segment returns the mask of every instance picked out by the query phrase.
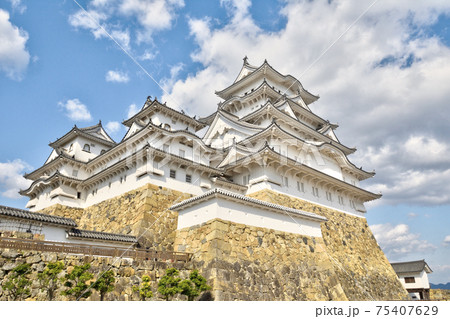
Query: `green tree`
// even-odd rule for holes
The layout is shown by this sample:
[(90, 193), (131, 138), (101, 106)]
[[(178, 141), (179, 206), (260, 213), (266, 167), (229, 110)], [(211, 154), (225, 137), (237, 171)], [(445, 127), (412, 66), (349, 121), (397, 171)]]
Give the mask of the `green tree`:
[(30, 289), (28, 288), (31, 284), (31, 282), (27, 276), (31, 269), (31, 264), (25, 263), (16, 267), (11, 271), (9, 275), (9, 279), (2, 285), (3, 290), (7, 292), (8, 294), (14, 301), (20, 299), (24, 299), (30, 295)]
[(141, 300), (144, 301), (148, 298), (148, 299), (153, 297), (153, 293), (151, 289), (151, 282), (150, 284), (151, 279), (148, 275), (144, 275), (142, 278), (142, 282), (139, 287), (137, 286), (133, 286), (133, 291), (138, 292)]
[(179, 286), (181, 289), (181, 294), (188, 296), (188, 301), (193, 301), (197, 297), (204, 291), (211, 290), (211, 287), (207, 283), (205, 278), (199, 274), (198, 270), (193, 270), (190, 274), (189, 279), (186, 279), (180, 282)]
[(182, 291), (179, 285), (181, 278), (178, 277), (179, 273), (180, 272), (176, 269), (174, 268), (170, 268), (166, 270), (166, 274), (162, 277), (161, 278), (158, 283), (158, 292), (164, 296), (165, 300), (169, 300), (176, 294), (181, 292)]
[(55, 293), (58, 288), (58, 284), (62, 281), (58, 276), (63, 270), (65, 266), (64, 263), (59, 261), (60, 262), (51, 262), (47, 264), (43, 272), (38, 274), (38, 278), (40, 282), (40, 287), (41, 291), (47, 291), (47, 297), (50, 301), (54, 299)]
[(82, 266), (75, 266), (71, 272), (65, 275), (64, 279), (65, 279), (64, 285), (67, 289), (61, 293), (66, 296), (71, 296), (75, 298), (75, 300), (79, 300), (81, 298), (87, 298), (93, 293), (89, 288), (88, 284), (86, 282), (90, 280), (94, 277), (93, 274), (88, 271), (91, 266), (88, 262)]
[(104, 298), (107, 293), (113, 291), (115, 287), (114, 282), (115, 284), (115, 276), (114, 271), (110, 270), (105, 272), (97, 279), (97, 281), (93, 284), (92, 288), (96, 290), (100, 293), (100, 300), (104, 302)]

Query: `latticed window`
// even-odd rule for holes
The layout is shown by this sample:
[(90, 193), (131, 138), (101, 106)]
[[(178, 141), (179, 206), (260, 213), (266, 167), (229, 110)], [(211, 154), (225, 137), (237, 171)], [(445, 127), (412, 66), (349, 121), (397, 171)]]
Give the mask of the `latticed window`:
[(192, 181), (192, 176), (187, 174), (186, 177), (185, 181), (189, 183), (193, 182)]
[(176, 176), (176, 170), (170, 170), (170, 178), (174, 178), (175, 180)]
[(32, 223), (28, 222), (20, 222), (16, 220), (2, 219), (0, 219), (0, 231), (14, 231), (26, 233), (41, 234), (42, 230), (42, 225)]
[(405, 283), (415, 283), (415, 278), (413, 277), (405, 277)]

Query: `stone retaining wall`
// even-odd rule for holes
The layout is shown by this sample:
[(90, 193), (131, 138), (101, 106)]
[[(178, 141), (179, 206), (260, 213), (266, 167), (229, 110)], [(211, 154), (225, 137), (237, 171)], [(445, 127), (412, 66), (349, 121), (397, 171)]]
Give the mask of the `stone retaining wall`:
[[(1, 286), (7, 279), (7, 274), (15, 267), (25, 262), (31, 264), (32, 272), (28, 277), (32, 280), (31, 291), (31, 295), (27, 300), (46, 300), (46, 292), (40, 291), (37, 274), (42, 271), (48, 262), (62, 261), (66, 266), (67, 271), (71, 271), (74, 266), (86, 263), (91, 263), (91, 267), (90, 272), (94, 274), (95, 279), (103, 272), (110, 269), (114, 270), (116, 283), (114, 291), (107, 294), (104, 300), (118, 300), (122, 301), (133, 300), (140, 300), (136, 292), (131, 287), (140, 285), (142, 276), (146, 275), (150, 276), (152, 284), (152, 289), (154, 297), (150, 300), (162, 300), (162, 296), (157, 293), (157, 281), (164, 275), (167, 268), (174, 267), (180, 270), (180, 278), (188, 278), (190, 272), (194, 267), (195, 263), (190, 262), (186, 263), (179, 262), (175, 263), (144, 261), (136, 261), (128, 259), (119, 259), (102, 257), (80, 256), (58, 253), (27, 251), (19, 251), (6, 249), (0, 251), (0, 301), (8, 300), (7, 293), (2, 290)], [(61, 295), (61, 291), (65, 288), (61, 286), (57, 291), (55, 300), (71, 300), (66, 297)], [(99, 294), (94, 291), (92, 295), (86, 300), (100, 300)], [(186, 297), (177, 295), (173, 300), (186, 300)], [(61, 278), (65, 275), (66, 271), (62, 271)]]
[(167, 250), (175, 250), (195, 253), (192, 258), (200, 270), (213, 286), (215, 300), (392, 300), (407, 299), (407, 294), (373, 236), (365, 219), (340, 212), (272, 191), (266, 190), (255, 193), (250, 196), (266, 201), (326, 216), (329, 220), (321, 225), (323, 238), (314, 238), (217, 220), (210, 221), (201, 225), (176, 231), (177, 213), (166, 210), (174, 203), (192, 196), (150, 184), (135, 190), (87, 208), (80, 214), (79, 210), (75, 210), (75, 218), (69, 214), (75, 209), (49, 208), (49, 212), (76, 219), (81, 228), (137, 235), (145, 234), (140, 240), (141, 246)]

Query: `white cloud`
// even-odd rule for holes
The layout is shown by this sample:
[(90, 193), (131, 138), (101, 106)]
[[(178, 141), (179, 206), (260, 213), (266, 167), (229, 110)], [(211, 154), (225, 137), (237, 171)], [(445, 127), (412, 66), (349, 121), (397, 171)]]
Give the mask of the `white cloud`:
[(88, 121), (92, 120), (92, 117), (86, 105), (85, 105), (79, 101), (80, 100), (76, 98), (74, 99), (70, 99), (65, 102), (59, 102), (58, 105), (63, 108), (66, 112), (66, 114), (71, 120), (78, 121)]
[(116, 133), (120, 131), (122, 127), (120, 123), (116, 121), (111, 121), (107, 123), (105, 127), (108, 132), (108, 133), (112, 134)]
[(13, 199), (17, 199), (21, 197), (18, 193), (20, 189), (27, 189), (31, 183), (31, 181), (27, 180), (23, 177), (25, 170), (31, 170), (31, 166), (25, 162), (19, 159), (17, 159), (11, 162), (0, 163), (0, 195), (9, 198)]
[(109, 82), (125, 83), (129, 82), (130, 78), (129, 77), (125, 72), (111, 70), (106, 73), (105, 78), (106, 81)]
[(131, 104), (130, 106), (129, 104), (128, 111), (128, 115), (127, 113), (128, 118), (130, 118), (134, 115), (140, 110), (136, 105), (137, 104)]
[(11, 4), (13, 10), (19, 12), (21, 14), (23, 14), (26, 10), (27, 9), (26, 5), (23, 4), (21, 0), (9, 0), (9, 1)]
[(159, 52), (158, 51), (152, 52), (149, 51), (151, 50), (145, 50), (144, 54), (142, 54), (139, 58), (139, 60), (145, 61), (148, 60), (153, 60), (157, 56)]
[(179, 63), (171, 67), (170, 72), (170, 78), (166, 78), (162, 80), (161, 79), (162, 88), (167, 91), (170, 91), (172, 88), (174, 84), (178, 79), (180, 73), (183, 69), (184, 65), (183, 63)]
[(108, 36), (101, 28), (105, 29), (118, 42), (127, 50), (129, 50), (130, 34), (128, 30), (121, 26), (129, 24), (129, 19), (136, 23), (138, 27), (135, 36), (137, 42), (152, 42), (152, 32), (170, 29), (176, 17), (176, 10), (184, 7), (184, 1), (180, 0), (116, 0), (112, 1), (96, 0), (92, 0), (86, 6), (87, 13), (82, 10), (77, 11), (69, 17), (69, 24), (77, 28), (87, 29), (93, 34), (96, 39)]
[(449, 246), (450, 244), (450, 235), (449, 235), (445, 237), (443, 243), (444, 246)]
[(388, 223), (386, 224), (379, 224), (370, 226), (371, 229), (380, 246), (389, 259), (393, 260), (397, 257), (404, 257), (411, 253), (421, 252), (425, 252), (436, 249), (436, 247), (427, 241), (419, 239), (421, 234), (415, 234), (411, 233), (408, 225), (404, 224), (399, 224), (394, 226)]
[(408, 214), (408, 218), (412, 219), (417, 217), (419, 215), (417, 213), (411, 212), (409, 213)]
[(88, 11), (79, 10), (74, 14), (70, 15), (68, 20), (70, 25), (76, 28), (80, 28), (87, 29), (92, 32), (96, 39), (107, 36), (104, 32), (100, 27), (107, 18), (106, 13), (94, 10), (86, 10)]
[(135, 17), (142, 27), (141, 31), (138, 31), (137, 38), (137, 42), (151, 42), (151, 36), (154, 31), (158, 31), (168, 29), (171, 27), (176, 15), (175, 11), (180, 8), (184, 7), (184, 0), (122, 0), (119, 6), (119, 13), (129, 17)]
[[(267, 32), (259, 27), (249, 12), (249, 1), (221, 1), (230, 17), (228, 22), (218, 27), (208, 17), (189, 20), (190, 33), (198, 48), (191, 54), (192, 60), (204, 66), (199, 71), (173, 83), (169, 92), (173, 99), (180, 102), (190, 113), (205, 116), (213, 112), (219, 99), (213, 92), (229, 86), (240, 71), (243, 56), (248, 55), (251, 64), (258, 65), (266, 59), (281, 73), (295, 75), (310, 92), (322, 96), (319, 101), (311, 105), (312, 111), (332, 122), (339, 122), (338, 137), (347, 146), (357, 146), (358, 150), (350, 159), (367, 170), (377, 169), (377, 176), (365, 183), (374, 192), (383, 191), (383, 199), (374, 203), (388, 202), (393, 204), (407, 201), (419, 204), (450, 204), (450, 184), (445, 182), (450, 178), (450, 144), (447, 138), (450, 134), (448, 104), (450, 93), (447, 87), (450, 82), (450, 49), (437, 38), (416, 31), (435, 22), (439, 15), (450, 13), (450, 3), (441, 1), (411, 2), (406, 0), (377, 3), (311, 68), (312, 63), (342, 34), (370, 4), (363, 1), (319, 1), (287, 1), (281, 13), (286, 19), (286, 27), (278, 31)], [(161, 99), (171, 101), (165, 94)]]
[(8, 12), (0, 9), (0, 72), (4, 72), (10, 79), (20, 80), (30, 61), (30, 55), (26, 48), (26, 43), (28, 39), (28, 33), (12, 24), (9, 20), (10, 17)]

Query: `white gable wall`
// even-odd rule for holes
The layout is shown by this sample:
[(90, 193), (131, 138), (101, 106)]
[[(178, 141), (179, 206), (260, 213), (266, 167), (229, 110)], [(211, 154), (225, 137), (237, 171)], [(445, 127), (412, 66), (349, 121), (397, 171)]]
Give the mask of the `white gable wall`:
[(180, 229), (200, 224), (216, 218), (242, 224), (298, 234), (315, 237), (322, 237), (320, 226), (320, 222), (308, 220), (302, 217), (292, 213), (286, 214), (273, 212), (265, 209), (244, 204), (226, 199), (214, 197), (198, 204), (184, 209), (179, 212), (178, 223), (177, 229)]

